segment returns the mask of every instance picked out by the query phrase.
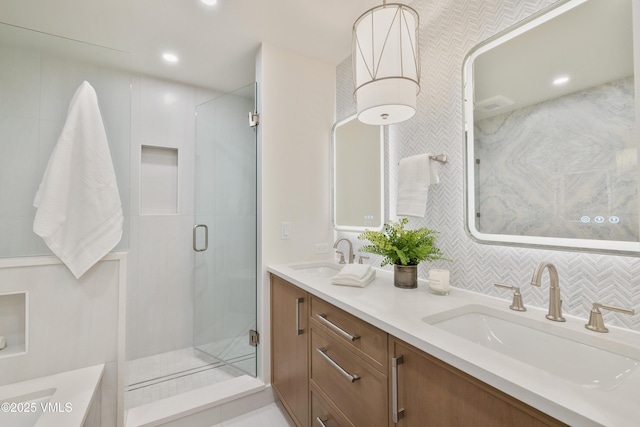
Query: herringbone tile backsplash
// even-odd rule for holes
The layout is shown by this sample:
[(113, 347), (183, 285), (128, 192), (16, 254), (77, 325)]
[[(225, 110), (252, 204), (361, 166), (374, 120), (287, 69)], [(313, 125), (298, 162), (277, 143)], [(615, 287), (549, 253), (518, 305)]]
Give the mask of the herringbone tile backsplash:
[[(423, 153), (449, 153), (449, 163), (440, 168), (440, 183), (430, 187), (426, 218), (410, 219), (410, 227), (424, 226), (440, 231), (439, 245), (453, 262), (421, 263), (419, 277), (425, 278), (429, 268), (445, 268), (451, 270), (452, 285), (509, 300), (510, 293), (493, 288), (494, 281), (520, 286), (526, 306), (544, 307), (548, 305), (548, 284), (539, 289), (529, 285), (535, 265), (542, 260), (554, 263), (559, 270), (564, 313), (587, 319), (593, 301), (635, 308), (637, 315), (628, 316), (610, 312), (605, 313), (605, 323), (640, 330), (640, 258), (478, 244), (465, 233), (464, 223), (462, 67), (465, 56), (473, 46), (555, 2), (550, 0), (418, 0), (410, 4), (420, 14), (420, 33), (422, 72), (417, 115), (409, 121), (388, 127), (385, 178), (385, 207), (388, 217), (395, 218), (398, 161), (402, 158)], [(341, 119), (355, 113), (350, 56), (337, 66), (337, 118)], [(364, 243), (356, 239), (357, 233), (341, 233), (341, 237), (348, 237), (359, 247)], [(370, 264), (379, 265), (380, 260), (371, 256)]]

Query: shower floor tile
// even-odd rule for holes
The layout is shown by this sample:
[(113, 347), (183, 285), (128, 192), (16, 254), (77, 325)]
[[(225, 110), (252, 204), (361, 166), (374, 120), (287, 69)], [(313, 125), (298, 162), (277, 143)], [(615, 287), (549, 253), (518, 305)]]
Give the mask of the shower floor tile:
[(255, 355), (256, 351), (255, 347), (250, 346), (245, 336), (233, 339), (220, 341), (215, 343), (210, 343), (198, 346), (197, 348), (209, 355), (223, 359), (233, 366), (252, 376), (256, 376), (256, 360)]
[(127, 386), (129, 387), (138, 383), (148, 381), (155, 378), (159, 378), (176, 373), (206, 366), (208, 363), (194, 355), (194, 348), (185, 348), (178, 350), (154, 355), (129, 361), (127, 365)]
[(199, 388), (224, 381), (243, 374), (240, 370), (213, 359), (206, 361), (196, 356), (194, 348), (188, 348), (129, 361), (127, 367), (127, 382), (125, 397), (125, 408), (132, 408)]

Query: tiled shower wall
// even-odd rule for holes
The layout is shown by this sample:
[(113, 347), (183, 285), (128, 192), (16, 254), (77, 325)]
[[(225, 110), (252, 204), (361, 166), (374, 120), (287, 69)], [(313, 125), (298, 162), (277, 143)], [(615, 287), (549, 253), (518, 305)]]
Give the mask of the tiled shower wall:
[[(476, 166), (477, 200), (476, 211), (482, 215), (475, 222), (480, 232), (492, 234), (522, 235), (554, 237), (638, 241), (638, 201), (637, 143), (635, 136), (634, 78), (632, 76), (474, 122), (475, 157), (480, 163)], [(582, 222), (582, 216), (589, 216), (592, 221)], [(604, 222), (595, 221), (597, 215), (605, 218)]]
[[(640, 258), (633, 257), (479, 244), (467, 235), (464, 228), (464, 167), (462, 85), (462, 67), (465, 56), (474, 45), (555, 2), (550, 0), (460, 0), (432, 1), (418, 0), (410, 4), (420, 14), (420, 32), (422, 77), (417, 115), (409, 121), (387, 127), (388, 147), (386, 158), (385, 206), (389, 218), (396, 218), (397, 165), (400, 158), (423, 153), (449, 153), (449, 163), (440, 168), (440, 183), (430, 187), (425, 219), (412, 218), (410, 227), (428, 227), (440, 231), (439, 245), (453, 262), (421, 263), (419, 276), (425, 278), (429, 268), (446, 268), (451, 270), (452, 285), (509, 300), (511, 296), (494, 288), (494, 281), (521, 286), (525, 304), (529, 306), (548, 307), (548, 284), (538, 289), (529, 285), (535, 265), (542, 260), (554, 263), (559, 270), (564, 313), (587, 318), (593, 301), (631, 307), (640, 313)], [(351, 66), (351, 59), (347, 58), (337, 68), (337, 118), (341, 119), (355, 112)], [(640, 330), (640, 315), (629, 316), (605, 312), (605, 321), (609, 324)], [(355, 233), (340, 233), (340, 237), (349, 237), (358, 247), (363, 245)], [(368, 261), (377, 265), (380, 260), (373, 257)]]

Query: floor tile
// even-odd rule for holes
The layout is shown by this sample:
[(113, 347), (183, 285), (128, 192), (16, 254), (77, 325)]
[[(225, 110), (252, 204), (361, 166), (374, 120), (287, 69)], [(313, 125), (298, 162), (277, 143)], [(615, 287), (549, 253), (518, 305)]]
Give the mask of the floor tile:
[(212, 427), (289, 427), (295, 427), (295, 425), (279, 402), (277, 402), (235, 418), (216, 425)]

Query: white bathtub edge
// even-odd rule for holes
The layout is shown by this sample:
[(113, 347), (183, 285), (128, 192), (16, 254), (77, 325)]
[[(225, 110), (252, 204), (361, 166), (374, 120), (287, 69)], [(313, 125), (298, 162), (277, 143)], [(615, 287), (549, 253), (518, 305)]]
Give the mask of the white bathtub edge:
[[(96, 391), (100, 385), (105, 366), (104, 364), (93, 366), (11, 384), (0, 387), (0, 400), (8, 400), (12, 398), (29, 394), (40, 390), (53, 388), (55, 391), (49, 402), (62, 410), (58, 411), (46, 411), (41, 415), (36, 424), (37, 427), (82, 426), (87, 415)], [(67, 406), (69, 402), (71, 406)]]

